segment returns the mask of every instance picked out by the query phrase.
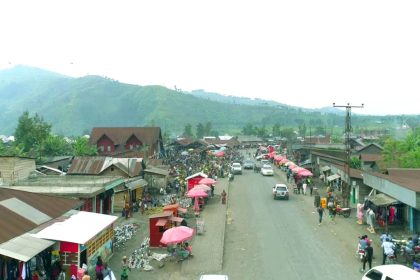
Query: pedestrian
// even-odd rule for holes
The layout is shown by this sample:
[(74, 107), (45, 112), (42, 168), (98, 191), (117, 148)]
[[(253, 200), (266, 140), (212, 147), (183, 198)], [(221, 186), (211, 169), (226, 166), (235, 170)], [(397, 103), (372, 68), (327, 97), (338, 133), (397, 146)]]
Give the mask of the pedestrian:
[(382, 264), (385, 265), (385, 263), (387, 256), (393, 256), (395, 253), (395, 247), (394, 242), (393, 244), (389, 238), (386, 238), (384, 242), (383, 242), (381, 246), (383, 249), (383, 260)]
[(365, 247), (365, 251), (364, 256), (362, 260), (363, 262), (363, 266), (361, 272), (364, 272), (366, 267), (365, 268), (366, 264), (367, 261), (369, 265), (369, 269), (373, 268), (372, 267), (373, 249), (370, 244), (371, 243), (368, 243), (366, 249)]
[(303, 190), (303, 194), (306, 195), (307, 184), (305, 181), (302, 185)]
[(82, 280), (91, 280), (91, 277), (89, 275), (87, 270), (84, 271), (84, 277), (83, 275)]
[(222, 204), (226, 204), (226, 198), (227, 194), (224, 189), (221, 194)]
[(310, 196), (314, 195), (313, 194), (313, 185), (310, 183), (308, 183), (310, 190)]
[(127, 280), (128, 278), (128, 273), (130, 269), (128, 263), (128, 261), (127, 256), (123, 256), (121, 263), (121, 280)]
[(103, 262), (101, 256), (98, 256), (95, 268), (96, 278), (98, 280), (103, 280), (102, 269), (103, 271)]
[(209, 186), (211, 187), (211, 196), (213, 199), (214, 195), (214, 192), (215, 186), (213, 185)]
[(320, 205), (321, 206), (317, 207), (317, 211), (319, 215), (319, 225), (321, 225), (324, 211), (324, 208)]

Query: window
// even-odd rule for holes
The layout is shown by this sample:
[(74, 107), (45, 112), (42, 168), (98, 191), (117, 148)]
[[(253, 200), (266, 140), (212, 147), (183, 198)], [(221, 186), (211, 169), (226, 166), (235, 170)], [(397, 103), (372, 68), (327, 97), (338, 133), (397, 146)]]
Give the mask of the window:
[(111, 146), (109, 144), (107, 147), (107, 151), (110, 152), (111, 152)]
[(103, 145), (99, 147), (99, 150), (103, 152), (105, 150), (104, 145)]
[(367, 274), (364, 276), (368, 279), (375, 280), (381, 280), (382, 278), (382, 273), (376, 270), (373, 270), (371, 271)]
[(129, 146), (130, 151), (131, 150), (133, 149), (133, 145), (131, 143)]

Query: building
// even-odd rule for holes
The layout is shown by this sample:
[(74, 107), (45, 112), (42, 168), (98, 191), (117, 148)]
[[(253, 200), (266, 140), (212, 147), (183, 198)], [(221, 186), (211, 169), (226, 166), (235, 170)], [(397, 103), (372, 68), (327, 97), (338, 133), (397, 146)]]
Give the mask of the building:
[(160, 158), (164, 153), (164, 148), (160, 127), (96, 127), (92, 129), (89, 143), (97, 146), (100, 155), (108, 155), (110, 156), (123, 154), (127, 152), (140, 151), (144, 151), (147, 153), (146, 157)]
[(4, 156), (0, 156), (0, 185), (11, 185), (15, 184), (21, 180), (27, 179), (32, 172), (36, 170), (35, 159), (31, 158), (24, 157)]

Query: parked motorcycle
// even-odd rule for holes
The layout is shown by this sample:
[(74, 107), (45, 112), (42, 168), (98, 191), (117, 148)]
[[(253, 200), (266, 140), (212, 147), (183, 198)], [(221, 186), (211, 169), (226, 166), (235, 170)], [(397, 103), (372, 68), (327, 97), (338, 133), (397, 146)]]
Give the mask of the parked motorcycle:
[(338, 205), (337, 204), (336, 211), (337, 215), (340, 215), (344, 217), (345, 218), (351, 217), (350, 216), (351, 212), (351, 208), (342, 208)]

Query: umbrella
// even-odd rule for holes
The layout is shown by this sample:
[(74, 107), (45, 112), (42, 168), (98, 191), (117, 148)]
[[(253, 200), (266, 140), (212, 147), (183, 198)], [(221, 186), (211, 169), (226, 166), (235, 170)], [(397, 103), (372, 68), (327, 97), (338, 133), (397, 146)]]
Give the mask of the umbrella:
[(211, 189), (208, 185), (202, 184), (198, 184), (200, 185), (196, 185), (192, 188), (195, 189), (201, 190), (207, 192), (205, 191), (210, 191)]
[(184, 226), (179, 226), (177, 227), (173, 227), (169, 229), (164, 232), (160, 241), (162, 243), (167, 245), (170, 244), (174, 244), (186, 241), (186, 240), (191, 239), (194, 233), (194, 229)]
[(298, 173), (298, 175), (300, 171), (307, 170), (301, 167), (297, 166), (291, 169), (291, 171), (295, 173)]
[(211, 185), (216, 183), (216, 181), (214, 179), (210, 178), (205, 178), (201, 179), (198, 183), (200, 184)]
[(207, 197), (208, 195), (207, 193), (202, 190), (193, 188), (192, 189), (188, 191), (187, 196), (191, 198), (202, 197)]
[(223, 157), (225, 155), (224, 151), (220, 151), (216, 153), (215, 156), (218, 157)]
[(298, 174), (305, 177), (312, 176), (313, 176), (313, 173), (306, 169), (299, 171)]

